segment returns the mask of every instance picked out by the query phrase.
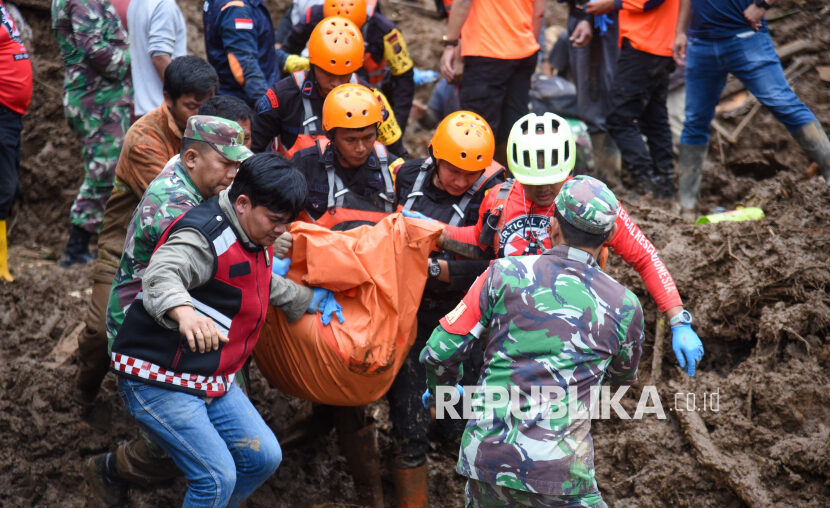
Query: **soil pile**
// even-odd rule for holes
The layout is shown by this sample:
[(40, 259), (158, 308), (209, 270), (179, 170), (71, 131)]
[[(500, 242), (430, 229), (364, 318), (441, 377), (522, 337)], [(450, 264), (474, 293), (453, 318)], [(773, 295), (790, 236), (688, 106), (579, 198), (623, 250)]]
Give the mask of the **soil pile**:
[[(656, 384), (666, 420), (649, 414), (641, 420), (596, 420), (594, 430), (598, 482), (608, 503), (615, 506), (737, 506), (748, 505), (818, 506), (830, 499), (830, 402), (828, 372), (830, 365), (830, 253), (830, 190), (820, 178), (805, 177), (809, 164), (784, 128), (762, 108), (735, 145), (713, 143), (704, 177), (703, 206), (760, 206), (767, 212), (764, 221), (696, 226), (664, 204), (651, 201), (623, 202), (631, 215), (658, 248), (673, 275), (707, 350), (694, 380), (678, 371), (668, 336), (661, 337), (658, 361), (654, 362), (656, 308), (635, 273), (612, 255), (610, 273), (637, 292), (645, 306), (648, 335), (638, 383), (622, 398), (622, 406), (632, 416), (645, 386)], [(83, 460), (135, 435), (135, 424), (126, 416), (112, 376), (108, 376), (93, 414), (81, 417), (72, 396), (76, 364), (71, 352), (89, 299), (89, 267), (62, 271), (51, 258), (62, 249), (68, 227), (67, 212), (81, 179), (80, 146), (66, 126), (61, 106), (62, 68), (47, 11), (25, 7), (21, 10), (36, 34), (30, 48), (35, 75), (35, 98), (25, 121), (21, 199), (11, 233), (13, 284), (0, 287), (0, 434), (0, 504), (7, 506), (87, 506), (82, 479)], [(251, 507), (279, 506), (346, 505), (356, 496), (333, 433), (302, 450), (286, 452), (280, 469), (248, 502)], [(793, 83), (797, 93), (826, 125), (830, 122), (830, 92), (814, 67), (828, 62), (830, 8), (788, 1), (777, 12), (797, 11), (772, 25), (778, 47), (802, 37), (813, 46), (783, 62), (802, 57), (808, 70)], [(437, 68), (443, 24), (420, 11), (385, 1), (383, 11), (400, 25), (418, 67)], [(433, 506), (462, 506), (464, 480), (453, 471), (458, 449), (454, 443), (434, 443), (430, 456), (430, 493)], [(305, 404), (269, 388), (254, 368), (252, 398), (268, 423), (279, 431)], [(131, 489), (128, 506), (173, 506), (179, 504), (186, 484), (180, 479), (152, 490)], [(192, 53), (203, 54), (200, 2), (183, 2)], [(371, 405), (385, 459), (391, 458), (391, 431), (384, 401)], [(430, 134), (413, 123), (406, 142), (412, 154), (423, 154)], [(550, 3), (547, 22), (562, 22), (564, 7)], [(268, 2), (276, 23), (288, 1)], [(388, 506), (394, 498), (390, 474), (383, 473)], [(422, 101), (429, 95), (428, 86), (417, 93)]]

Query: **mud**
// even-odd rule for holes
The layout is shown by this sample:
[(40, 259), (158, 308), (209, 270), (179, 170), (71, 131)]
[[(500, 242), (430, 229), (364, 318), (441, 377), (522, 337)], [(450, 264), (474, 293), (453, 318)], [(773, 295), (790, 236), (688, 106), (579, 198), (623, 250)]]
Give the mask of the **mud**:
[[(663, 337), (662, 376), (655, 384), (652, 376), (657, 310), (634, 271), (612, 256), (609, 271), (636, 291), (645, 307), (648, 334), (638, 382), (623, 399), (623, 406), (632, 415), (644, 385), (656, 384), (667, 418), (596, 421), (594, 431), (598, 483), (611, 506), (823, 506), (830, 497), (830, 379), (830, 296), (830, 191), (821, 178), (807, 178), (808, 162), (783, 127), (762, 109), (733, 146), (725, 142), (722, 156), (714, 139), (704, 177), (702, 208), (760, 206), (767, 212), (764, 221), (695, 226), (666, 203), (623, 200), (631, 215), (659, 249), (673, 275), (707, 350), (693, 381), (677, 370), (669, 337)], [(80, 147), (64, 122), (61, 104), (62, 67), (46, 11), (22, 8), (36, 35), (30, 52), (35, 73), (35, 98), (24, 121), (22, 194), (11, 229), (11, 268), (18, 281), (0, 289), (0, 506), (87, 506), (81, 471), (84, 460), (134, 436), (135, 426), (125, 413), (112, 376), (107, 378), (93, 414), (83, 418), (73, 400), (72, 382), (77, 366), (71, 346), (89, 299), (89, 268), (60, 269), (53, 260), (66, 241), (68, 210), (81, 179)], [(280, 470), (250, 499), (248, 506), (347, 506), (356, 496), (333, 433), (303, 449), (286, 452)], [(774, 24), (773, 35), (779, 47), (800, 37), (812, 41), (815, 47), (792, 58), (804, 58), (809, 69), (794, 82), (795, 91), (826, 125), (830, 124), (830, 90), (813, 67), (828, 64), (828, 7), (786, 1), (783, 9), (804, 9)], [(383, 1), (384, 13), (400, 24), (418, 67), (437, 67), (443, 22)], [(463, 506), (463, 478), (454, 472), (456, 444), (434, 441), (429, 458), (431, 506)], [(252, 399), (277, 434), (304, 403), (268, 387), (254, 367)], [(130, 489), (127, 507), (177, 506), (186, 487), (182, 479), (148, 490)], [(188, 23), (191, 52), (203, 55), (200, 2), (181, 2)], [(371, 405), (385, 462), (391, 458), (391, 432), (384, 401)], [(413, 154), (423, 154), (430, 135), (412, 122), (406, 145)], [(549, 1), (547, 22), (564, 20), (562, 6)], [(388, 506), (393, 506), (394, 492), (388, 467), (383, 477)], [(268, 2), (276, 23), (287, 0)], [(423, 87), (417, 97), (425, 102), (430, 87)]]

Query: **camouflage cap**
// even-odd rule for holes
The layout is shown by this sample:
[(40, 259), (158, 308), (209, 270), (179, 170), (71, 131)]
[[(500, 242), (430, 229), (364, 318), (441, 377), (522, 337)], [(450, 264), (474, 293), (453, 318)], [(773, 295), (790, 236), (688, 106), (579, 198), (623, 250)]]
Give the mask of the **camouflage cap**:
[(215, 116), (195, 115), (188, 119), (183, 138), (204, 142), (208, 144), (227, 159), (240, 162), (254, 154), (244, 145), (244, 133), (242, 127), (236, 122)]
[(610, 231), (618, 214), (619, 208), (618, 200), (612, 191), (602, 182), (592, 177), (585, 175), (579, 175), (565, 182), (555, 200), (556, 209), (568, 223), (581, 230), (593, 234), (602, 234)]

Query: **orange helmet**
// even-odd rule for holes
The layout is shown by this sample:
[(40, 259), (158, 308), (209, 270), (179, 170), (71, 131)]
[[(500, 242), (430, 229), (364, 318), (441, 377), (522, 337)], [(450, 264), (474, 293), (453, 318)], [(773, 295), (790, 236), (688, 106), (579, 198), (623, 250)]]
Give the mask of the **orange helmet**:
[(364, 42), (360, 30), (351, 20), (341, 17), (330, 17), (324, 19), (313, 29), (308, 43), (309, 59), (310, 63), (319, 67), (329, 73), (342, 76), (355, 72), (362, 67), (364, 55)]
[(436, 128), (430, 144), (433, 158), (446, 161), (463, 170), (473, 172), (484, 170), (492, 163), (495, 146), (494, 135), (489, 125), (480, 115), (467, 111), (457, 111), (446, 116)]
[(383, 122), (381, 105), (372, 91), (368, 88), (359, 84), (347, 83), (336, 87), (326, 96), (323, 106), (323, 129), (328, 131), (334, 128), (362, 128)]
[(351, 20), (358, 28), (362, 28), (367, 19), (367, 8), (365, 0), (325, 0), (323, 7), (323, 13), (324, 17), (337, 16), (343, 17)]

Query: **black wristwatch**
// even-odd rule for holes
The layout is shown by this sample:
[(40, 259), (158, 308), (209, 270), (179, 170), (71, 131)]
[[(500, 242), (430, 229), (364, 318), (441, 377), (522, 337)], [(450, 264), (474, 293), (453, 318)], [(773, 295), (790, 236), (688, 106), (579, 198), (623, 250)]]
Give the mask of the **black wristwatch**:
[(442, 271), (441, 267), (437, 260), (430, 258), (428, 268), (428, 274), (430, 278), (435, 278), (439, 277)]
[(442, 45), (445, 47), (453, 46), (458, 46), (459, 42), (460, 39), (448, 39), (446, 35), (442, 36)]
[(693, 319), (693, 318), (690, 312), (684, 309), (684, 310), (674, 316), (670, 320), (670, 326), (673, 326), (681, 324), (691, 324)]
[(773, 6), (769, 4), (764, 0), (754, 0), (754, 5), (763, 9), (768, 10)]

